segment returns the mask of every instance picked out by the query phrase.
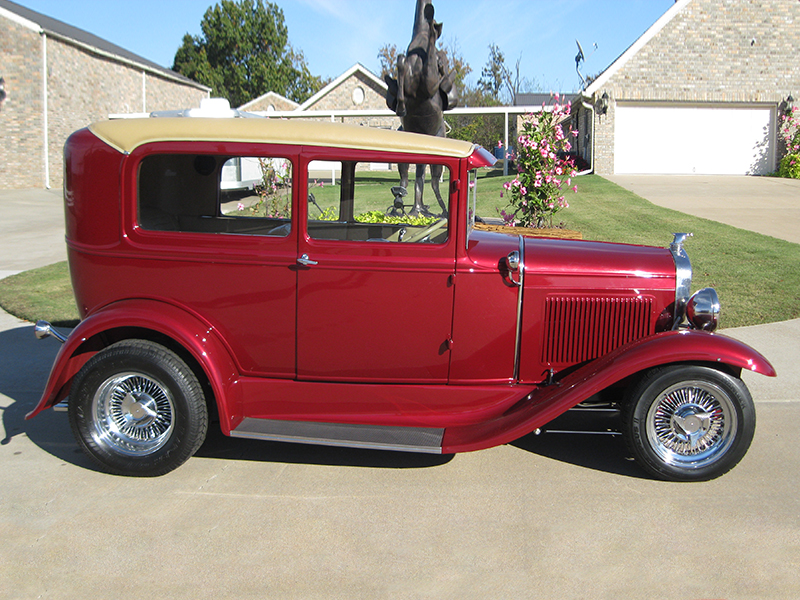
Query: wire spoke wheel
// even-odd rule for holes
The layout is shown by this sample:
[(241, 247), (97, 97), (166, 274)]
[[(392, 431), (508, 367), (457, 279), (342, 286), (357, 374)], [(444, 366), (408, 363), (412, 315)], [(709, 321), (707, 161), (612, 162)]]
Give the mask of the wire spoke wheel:
[(652, 475), (661, 479), (677, 481), (700, 481), (712, 479), (725, 473), (735, 466), (747, 452), (755, 432), (755, 409), (748, 390), (740, 379), (726, 372), (699, 365), (674, 365), (652, 369), (647, 372), (628, 390), (623, 410), (623, 431), (627, 445), (637, 462)]
[(115, 474), (137, 476), (159, 476), (177, 468), (195, 453), (202, 443), (207, 431), (208, 415), (204, 392), (195, 373), (176, 353), (156, 343), (144, 340), (125, 340), (114, 344), (95, 354), (75, 376), (69, 398), (69, 417), (76, 439), (83, 450), (102, 469)]
[(667, 464), (689, 468), (700, 468), (712, 463), (729, 449), (737, 429), (736, 413), (730, 397), (718, 386), (696, 380), (679, 383), (666, 389), (651, 406), (646, 420), (646, 434), (654, 450)]
[(113, 445), (120, 453), (133, 456), (150, 454), (161, 448), (169, 438), (174, 428), (175, 410), (174, 403), (170, 392), (164, 385), (142, 373), (126, 373), (111, 377), (102, 384), (95, 395), (92, 408), (93, 414), (94, 435), (97, 443)]

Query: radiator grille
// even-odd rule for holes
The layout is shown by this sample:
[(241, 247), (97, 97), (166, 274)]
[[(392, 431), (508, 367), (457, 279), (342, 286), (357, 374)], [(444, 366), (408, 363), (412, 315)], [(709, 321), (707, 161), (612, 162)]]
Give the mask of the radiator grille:
[(625, 344), (649, 335), (654, 331), (651, 321), (653, 299), (649, 297), (562, 296), (551, 296), (546, 299), (544, 332), (543, 361), (548, 364), (573, 364), (597, 358)]

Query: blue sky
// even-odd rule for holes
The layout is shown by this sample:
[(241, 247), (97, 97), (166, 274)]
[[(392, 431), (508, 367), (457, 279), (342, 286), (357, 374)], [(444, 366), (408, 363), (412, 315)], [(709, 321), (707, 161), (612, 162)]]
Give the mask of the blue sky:
[[(599, 73), (610, 64), (673, 4), (673, 0), (435, 0), (436, 19), (444, 24), (443, 39), (445, 43), (455, 42), (473, 71), (470, 79), (475, 82), (488, 58), (488, 45), (495, 42), (505, 54), (507, 65), (511, 66), (521, 57), (521, 75), (537, 82), (544, 91), (576, 91), (581, 83), (575, 71), (576, 38), (583, 46), (588, 58), (582, 69), (583, 75)], [(334, 78), (358, 61), (374, 72), (379, 72), (378, 50), (384, 43), (393, 43), (403, 50), (410, 42), (415, 0), (276, 0), (284, 12), (291, 42), (295, 48), (302, 50), (313, 75)], [(203, 14), (216, 0), (16, 0), (19, 4), (90, 32), (159, 64), (169, 67), (185, 33), (198, 35)]]

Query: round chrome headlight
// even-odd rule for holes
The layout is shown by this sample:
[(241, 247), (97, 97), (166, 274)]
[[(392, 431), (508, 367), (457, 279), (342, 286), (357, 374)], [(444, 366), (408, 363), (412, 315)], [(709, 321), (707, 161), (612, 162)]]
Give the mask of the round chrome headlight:
[(718, 296), (716, 292), (713, 288), (703, 288), (692, 295), (687, 303), (686, 313), (691, 328), (712, 332), (717, 328), (720, 311), (720, 305)]

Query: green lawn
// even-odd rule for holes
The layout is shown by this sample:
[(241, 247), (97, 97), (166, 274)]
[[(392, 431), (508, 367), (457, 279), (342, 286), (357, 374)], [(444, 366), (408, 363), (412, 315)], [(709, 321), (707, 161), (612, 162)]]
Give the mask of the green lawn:
[[(558, 213), (554, 221), (563, 223), (566, 228), (580, 231), (585, 239), (663, 246), (669, 246), (674, 232), (690, 232), (694, 234), (684, 245), (692, 261), (694, 273), (692, 290), (713, 286), (719, 293), (722, 305), (721, 326), (728, 327), (766, 323), (800, 317), (800, 245), (791, 243), (655, 206), (632, 193), (598, 176), (577, 177), (578, 193), (568, 192), (570, 207)], [(0, 306), (16, 316), (31, 321), (42, 318), (64, 325), (77, 321), (78, 315), (72, 295), (66, 262), (0, 280)], [(396, 172), (371, 173), (358, 183), (357, 196), (371, 200), (361, 208), (385, 210), (392, 202), (390, 188), (398, 182)], [(482, 173), (478, 182), (478, 215), (494, 218), (505, 204), (500, 194), (506, 178), (496, 169)], [(320, 206), (324, 209), (338, 200), (338, 186), (327, 185), (312, 190)], [(436, 204), (426, 186), (426, 204)]]
[(78, 314), (72, 290), (67, 262), (62, 262), (14, 275), (0, 280), (0, 307), (11, 314), (34, 323), (37, 319), (45, 319), (57, 326), (74, 326), (78, 321)]

